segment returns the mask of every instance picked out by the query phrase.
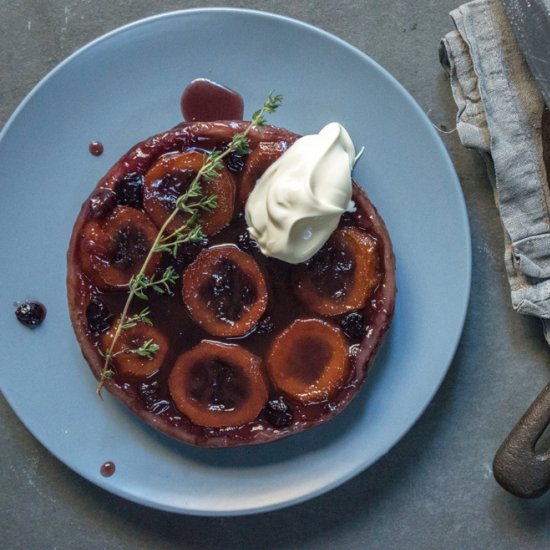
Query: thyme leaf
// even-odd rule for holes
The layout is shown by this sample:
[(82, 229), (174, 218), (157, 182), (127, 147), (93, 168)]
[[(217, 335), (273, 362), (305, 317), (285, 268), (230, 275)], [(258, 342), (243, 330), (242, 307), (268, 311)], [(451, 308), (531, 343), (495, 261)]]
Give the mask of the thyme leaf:
[(133, 349), (129, 349), (125, 350), (125, 353), (136, 354), (141, 357), (144, 357), (152, 361), (154, 355), (161, 347), (156, 343), (155, 343), (153, 339), (147, 339), (139, 348)]
[(147, 306), (139, 312), (139, 313), (129, 317), (127, 317), (125, 321), (121, 323), (122, 330), (126, 330), (135, 327), (139, 323), (143, 323), (151, 327), (153, 324), (149, 317), (150, 312), (150, 308)]

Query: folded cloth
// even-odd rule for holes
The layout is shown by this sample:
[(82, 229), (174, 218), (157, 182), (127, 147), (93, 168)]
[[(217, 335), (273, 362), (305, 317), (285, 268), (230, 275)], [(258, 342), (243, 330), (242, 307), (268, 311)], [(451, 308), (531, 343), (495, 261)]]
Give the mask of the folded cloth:
[(440, 61), (449, 74), (452, 91), (457, 107), (457, 129), (460, 140), (466, 146), (478, 150), (486, 162), (504, 230), (505, 246), (505, 262), (513, 306), (519, 312), (542, 318), (546, 340), (550, 344), (550, 190), (547, 172), (550, 172), (550, 115), (522, 54), (506, 16), (504, 8), (499, 0), (475, 0), (456, 9), (450, 14), (456, 28), (442, 39), (440, 50)]

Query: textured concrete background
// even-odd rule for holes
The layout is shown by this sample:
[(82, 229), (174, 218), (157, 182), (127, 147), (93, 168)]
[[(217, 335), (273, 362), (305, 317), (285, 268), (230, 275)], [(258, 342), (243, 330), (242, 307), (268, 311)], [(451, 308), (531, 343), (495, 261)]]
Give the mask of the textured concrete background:
[[(511, 309), (503, 267), (501, 229), (481, 160), (461, 146), (455, 133), (442, 136), (461, 179), (469, 211), (473, 243), (473, 284), (470, 305), (460, 346), (444, 384), (422, 418), (392, 451), (367, 471), (332, 492), (301, 505), (271, 513), (239, 518), (196, 518), (163, 513), (122, 500), (88, 483), (51, 456), (27, 431), (1, 399), (0, 454), (0, 546), (7, 548), (316, 548), (449, 548), (550, 548), (550, 495), (535, 501), (521, 501), (505, 493), (494, 481), (490, 467), (495, 449), (549, 377), (548, 353), (537, 321), (516, 315)], [(335, 2), (298, 0), (293, 2), (214, 2), (207, 5), (248, 7), (280, 13), (312, 23), (348, 41), (382, 64), (408, 89), (436, 124), (453, 128), (455, 112), (447, 82), (436, 59), (439, 38), (452, 27), (447, 14), (459, 0), (395, 0), (341, 1)], [(0, 127), (26, 94), (47, 72), (76, 49), (105, 32), (142, 17), (176, 9), (205, 6), (204, 2), (127, 0), (94, 1), (28, 0), (0, 0)]]

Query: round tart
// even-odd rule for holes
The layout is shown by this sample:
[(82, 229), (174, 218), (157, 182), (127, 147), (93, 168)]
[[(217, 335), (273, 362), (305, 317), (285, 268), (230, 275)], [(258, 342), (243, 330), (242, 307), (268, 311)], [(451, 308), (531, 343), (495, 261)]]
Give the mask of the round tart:
[[(180, 245), (174, 256), (162, 249), (154, 253), (143, 276), (160, 284), (146, 289), (147, 300), (135, 297), (119, 338), (112, 351), (109, 376), (102, 379), (103, 387), (151, 426), (186, 443), (213, 448), (271, 442), (319, 425), (342, 411), (357, 393), (393, 316), (395, 296), (395, 269), (391, 243), (385, 225), (364, 192), (354, 183), (352, 192), (357, 211), (344, 215), (330, 240), (310, 261), (295, 266), (264, 256), (249, 236), (243, 214), (244, 204), (258, 177), (299, 137), (290, 131), (266, 125), (252, 128), (248, 135), (249, 152), (228, 155), (218, 176), (202, 182), (203, 194), (217, 195), (219, 206), (199, 212), (204, 238)], [(138, 144), (125, 154), (92, 189), (76, 220), (68, 253), (68, 294), (71, 320), (84, 356), (97, 379), (104, 373), (105, 353), (111, 345), (132, 284), (179, 194), (185, 193), (206, 155), (214, 149), (223, 151), (235, 134), (246, 130), (246, 121), (187, 122)], [(168, 230), (175, 231), (189, 220), (183, 212), (174, 219)]]

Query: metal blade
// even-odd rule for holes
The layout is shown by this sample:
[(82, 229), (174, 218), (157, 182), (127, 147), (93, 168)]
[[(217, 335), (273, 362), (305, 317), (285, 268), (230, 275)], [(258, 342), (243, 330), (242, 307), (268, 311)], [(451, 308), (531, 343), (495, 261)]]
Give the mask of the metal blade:
[(507, 15), (519, 44), (547, 106), (550, 106), (550, 0), (503, 0)]

